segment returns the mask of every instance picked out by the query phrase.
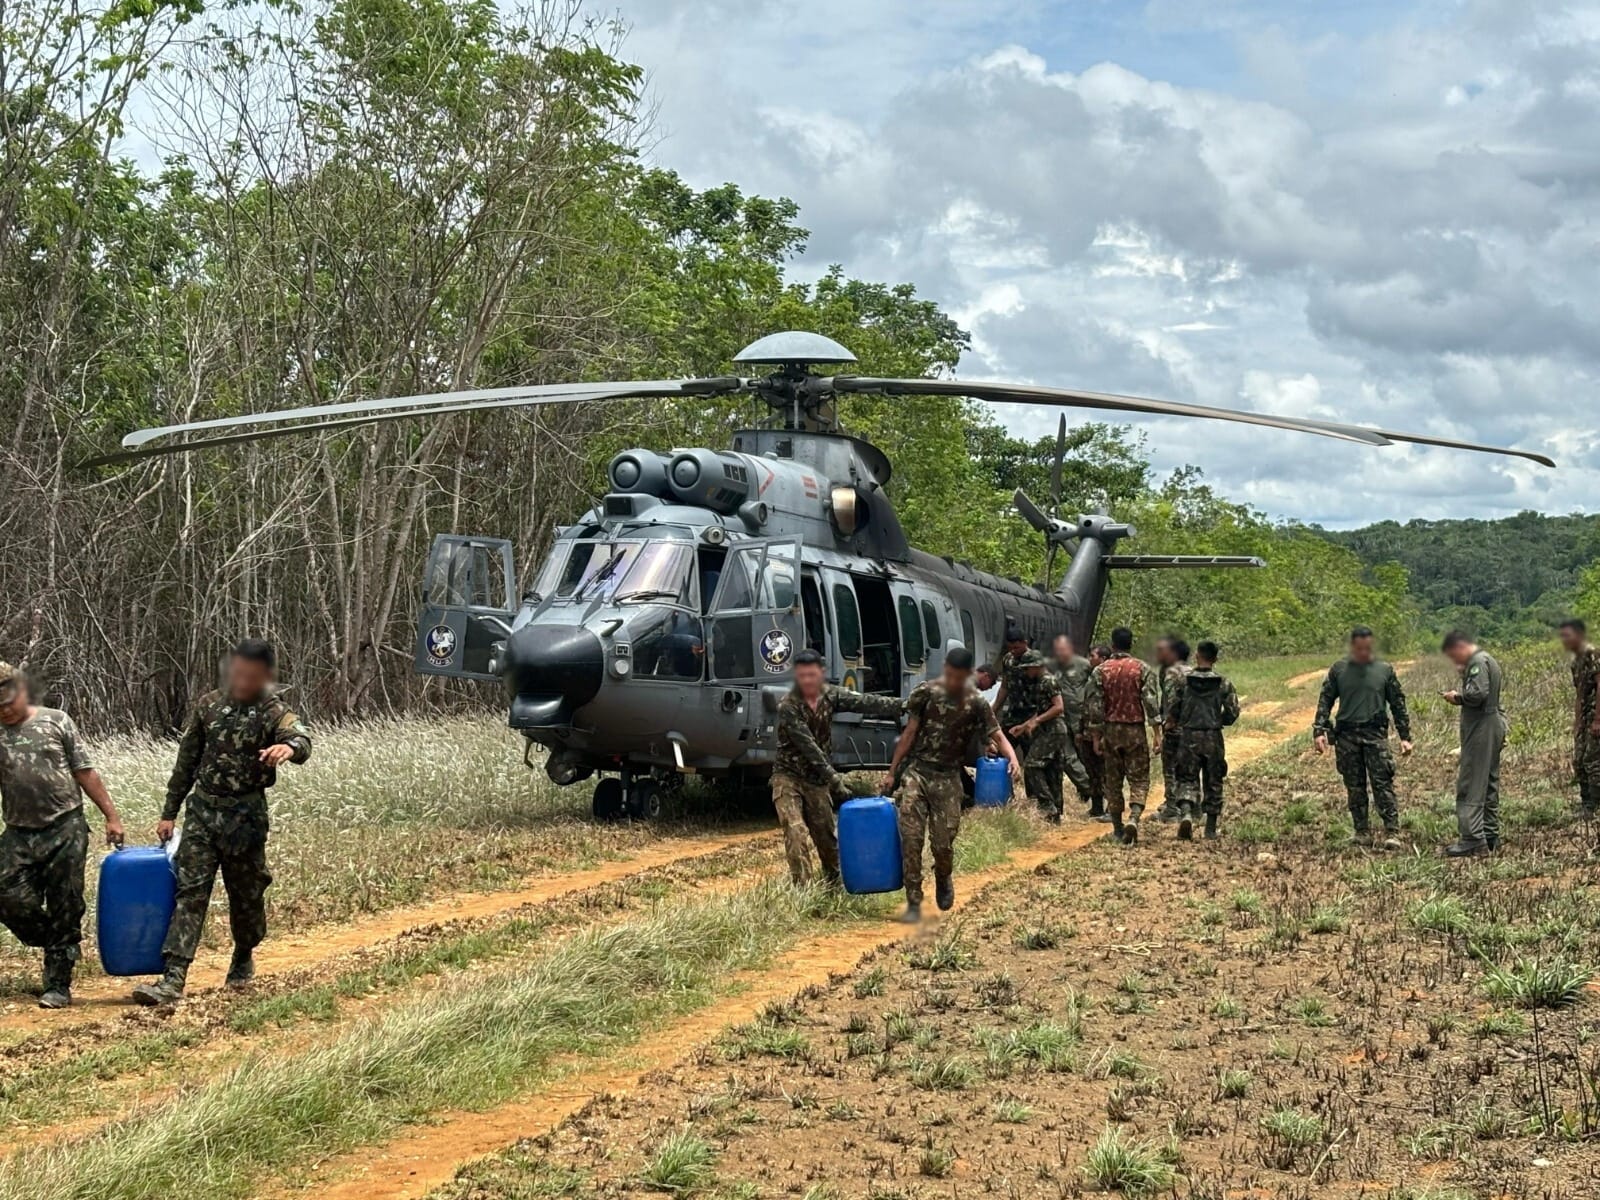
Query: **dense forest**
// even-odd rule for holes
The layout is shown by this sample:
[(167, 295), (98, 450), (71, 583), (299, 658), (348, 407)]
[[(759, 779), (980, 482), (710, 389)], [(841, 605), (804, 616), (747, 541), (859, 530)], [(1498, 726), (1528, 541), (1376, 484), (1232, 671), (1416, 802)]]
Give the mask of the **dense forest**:
[(1503, 520), (1387, 521), (1349, 532), (1320, 532), (1333, 543), (1354, 551), (1370, 564), (1398, 563), (1405, 569), (1426, 633), (1458, 627), (1498, 643), (1548, 635), (1559, 621), (1575, 613), (1600, 622), (1600, 516), (1551, 516), (1527, 511)]
[[(277, 639), (308, 710), (328, 718), (460, 701), (462, 695), (410, 674), (416, 579), (431, 535), (450, 530), (511, 536), (529, 568), (557, 525), (588, 506), (608, 457), (626, 445), (717, 445), (750, 414), (732, 404), (568, 405), (382, 427), (85, 472), (74, 465), (133, 427), (313, 403), (463, 387), (724, 373), (738, 347), (779, 328), (817, 329), (853, 347), (865, 373), (951, 375), (969, 341), (953, 320), (909, 284), (854, 279), (841, 267), (805, 284), (785, 272), (807, 239), (796, 204), (727, 185), (699, 191), (640, 153), (650, 137), (642, 80), (615, 28), (565, 0), (534, 0), (520, 9), (486, 0), (321, 0), (303, 5), (206, 5), (200, 0), (16, 0), (0, 28), (0, 489), (1, 656), (17, 660), (92, 725), (169, 727), (212, 676), (220, 649), (244, 631)], [(1273, 522), (1216, 494), (1195, 469), (1156, 479), (1134, 433), (1089, 424), (1072, 431), (1063, 510), (1105, 506), (1140, 529), (1136, 550), (1262, 554), (1266, 571), (1152, 574), (1118, 579), (1107, 618), (1219, 638), (1235, 654), (1331, 648), (1352, 620), (1372, 622), (1397, 644), (1420, 628), (1407, 570), (1426, 583), (1426, 607), (1476, 604), (1489, 613), (1507, 596), (1430, 590), (1466, 573), (1410, 544), (1408, 528), (1340, 536)], [(956, 400), (852, 398), (843, 420), (895, 459), (894, 497), (920, 546), (1026, 579), (1040, 578), (1044, 548), (1009, 506), (1013, 487), (1046, 497), (1052, 441), (1020, 441), (982, 408)], [(1570, 589), (1592, 539), (1534, 591)], [(1528, 559), (1497, 567), (1511, 590), (1528, 583)]]

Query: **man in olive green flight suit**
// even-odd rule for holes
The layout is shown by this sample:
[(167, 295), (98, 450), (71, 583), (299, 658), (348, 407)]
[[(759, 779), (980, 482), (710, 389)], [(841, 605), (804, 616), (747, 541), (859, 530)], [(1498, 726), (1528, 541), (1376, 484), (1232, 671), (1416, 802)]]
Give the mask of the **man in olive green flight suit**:
[(277, 768), (288, 762), (303, 764), (311, 754), (310, 735), (275, 685), (275, 652), (268, 643), (252, 639), (241, 642), (229, 657), (227, 688), (203, 697), (192, 714), (182, 739), (157, 832), (164, 843), (173, 836), (176, 819), (187, 803), (182, 840), (176, 853), (177, 905), (163, 948), (165, 973), (160, 980), (134, 988), (136, 1002), (149, 1006), (175, 1004), (183, 995), (188, 971), (198, 947), (217, 874), (221, 873), (227, 893), (234, 952), (226, 984), (242, 988), (254, 978), (253, 950), (266, 935), (265, 892), (273, 880), (265, 857), (269, 828), (266, 791), (276, 783)]
[(1596, 702), (1600, 689), (1600, 652), (1587, 640), (1587, 627), (1582, 620), (1574, 618), (1561, 623), (1559, 633), (1564, 649), (1572, 655), (1571, 669), (1575, 698), (1573, 729), (1573, 765), (1579, 788), (1580, 808), (1584, 816), (1593, 817), (1600, 813), (1600, 705)]
[(70, 1006), (72, 976), (80, 951), (89, 832), (82, 799), (86, 793), (104, 815), (107, 844), (120, 847), (125, 834), (114, 803), (85, 750), (72, 719), (62, 710), (32, 705), (27, 682), (19, 669), (0, 661), (0, 804), (5, 828), (0, 834), (0, 921), (25, 945), (43, 949), (44, 967), (40, 1007), (54, 1009)]
[(1317, 754), (1325, 754), (1332, 742), (1337, 769), (1345, 785), (1355, 838), (1370, 839), (1369, 796), (1384, 826), (1384, 848), (1395, 849), (1401, 847), (1398, 805), (1395, 787), (1396, 764), (1388, 743), (1391, 713), (1403, 756), (1412, 753), (1410, 718), (1404, 691), (1394, 667), (1376, 657), (1374, 631), (1359, 625), (1350, 632), (1348, 655), (1330, 668), (1321, 688), (1313, 730)]
[(1451, 631), (1441, 644), (1445, 654), (1458, 668), (1461, 685), (1443, 694), (1446, 701), (1460, 709), (1460, 746), (1456, 790), (1458, 840), (1444, 849), (1449, 857), (1466, 857), (1500, 848), (1499, 803), (1500, 761), (1509, 726), (1501, 701), (1503, 680), (1500, 664), (1464, 633)]
[(832, 762), (833, 717), (836, 712), (855, 712), (879, 718), (897, 718), (903, 706), (898, 697), (867, 695), (826, 684), (822, 656), (810, 648), (797, 654), (794, 665), (794, 687), (779, 705), (777, 717), (778, 750), (772, 780), (773, 801), (784, 833), (786, 855), (793, 884), (803, 886), (812, 879), (812, 845), (820, 862), (824, 881), (837, 884), (841, 875), (833, 801), (850, 799), (850, 790)]

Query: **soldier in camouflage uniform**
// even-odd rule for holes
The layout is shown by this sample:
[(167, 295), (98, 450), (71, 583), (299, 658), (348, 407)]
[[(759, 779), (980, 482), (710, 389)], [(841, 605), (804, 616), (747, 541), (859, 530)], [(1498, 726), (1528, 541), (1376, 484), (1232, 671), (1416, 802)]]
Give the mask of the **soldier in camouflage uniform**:
[(1600, 706), (1597, 702), (1597, 694), (1600, 690), (1600, 652), (1588, 642), (1586, 624), (1577, 618), (1562, 622), (1559, 632), (1563, 647), (1572, 655), (1571, 669), (1575, 695), (1573, 734), (1574, 740), (1573, 763), (1578, 783), (1581, 811), (1586, 818), (1600, 814)]
[(882, 718), (897, 718), (903, 706), (899, 698), (861, 694), (825, 683), (823, 660), (815, 650), (803, 650), (794, 659), (794, 687), (779, 705), (777, 717), (778, 752), (772, 779), (773, 801), (783, 828), (786, 854), (793, 883), (803, 887), (812, 877), (811, 843), (815, 846), (825, 880), (833, 884), (839, 881), (839, 856), (833, 802), (850, 798), (850, 790), (832, 763), (832, 720), (835, 712), (854, 712)]
[(1457, 840), (1444, 849), (1449, 857), (1466, 857), (1500, 848), (1499, 801), (1500, 760), (1508, 731), (1508, 719), (1502, 706), (1503, 674), (1497, 661), (1462, 632), (1453, 631), (1445, 636), (1441, 649), (1460, 671), (1461, 686), (1444, 693), (1444, 700), (1460, 709), (1460, 747), (1456, 786)]
[(1218, 836), (1218, 823), (1223, 803), (1223, 789), (1227, 771), (1224, 729), (1236, 722), (1240, 714), (1239, 698), (1233, 683), (1214, 669), (1218, 654), (1216, 645), (1208, 640), (1197, 647), (1197, 666), (1179, 677), (1166, 699), (1165, 716), (1168, 754), (1176, 744), (1175, 799), (1178, 815), (1178, 835), (1181, 840), (1191, 840), (1193, 815), (1198, 805), (1205, 815), (1205, 837), (1212, 840)]
[(1391, 713), (1403, 754), (1410, 755), (1412, 748), (1409, 715), (1403, 688), (1393, 667), (1375, 657), (1373, 630), (1360, 625), (1351, 631), (1348, 656), (1332, 665), (1322, 685), (1313, 731), (1317, 753), (1325, 754), (1332, 740), (1337, 768), (1345, 784), (1355, 837), (1363, 839), (1370, 837), (1369, 796), (1383, 823), (1385, 848), (1400, 848), (1398, 806), (1394, 783), (1396, 769), (1388, 738)]
[(107, 844), (120, 847), (125, 835), (115, 805), (83, 748), (73, 721), (62, 711), (32, 705), (26, 679), (17, 668), (0, 661), (0, 807), (5, 824), (0, 836), (0, 921), (24, 944), (45, 951), (41, 1008), (63, 1008), (71, 1004), (71, 979), (80, 951), (89, 832), (83, 811), (83, 794), (87, 794), (104, 815)]
[[(1155, 654), (1160, 683), (1159, 703), (1162, 713), (1167, 712), (1172, 696), (1182, 679), (1191, 669), (1189, 664), (1190, 650), (1186, 641), (1174, 634), (1168, 634), (1157, 640)], [(1168, 726), (1162, 743), (1163, 801), (1156, 818), (1164, 823), (1179, 819), (1178, 788), (1176, 771), (1180, 753), (1181, 731)]]
[[(1020, 742), (1027, 749), (1018, 755), (1022, 762), (1027, 795), (1054, 824), (1061, 820), (1064, 761), (1070, 743), (1063, 715), (1064, 702), (1058, 678), (1049, 670), (1047, 661), (1038, 651), (1030, 650), (1021, 659), (1026, 700), (1020, 707), (1030, 715), (1007, 730), (1014, 747)], [(1019, 702), (1024, 694), (1019, 688)]]
[(1077, 737), (1077, 748), (1089, 782), (1089, 817), (1100, 822), (1110, 822), (1111, 818), (1105, 807), (1104, 772), (1104, 759), (1096, 747), (1094, 734), (1088, 722), (1088, 694), (1093, 671), (1110, 658), (1113, 652), (1108, 644), (1101, 643), (1092, 647), (1088, 659), (1088, 676), (1085, 681), (1083, 717)]
[[(1139, 824), (1148, 796), (1151, 751), (1161, 752), (1162, 728), (1157, 672), (1150, 665), (1132, 657), (1133, 633), (1125, 627), (1112, 632), (1112, 656), (1092, 672), (1087, 704), (1087, 720), (1095, 741), (1095, 749), (1104, 759), (1104, 785), (1114, 834), (1127, 846), (1137, 843)], [(1147, 738), (1146, 725), (1154, 730), (1153, 746)]]
[(1024, 720), (1029, 716), (1028, 682), (1021, 664), (1023, 659), (1030, 651), (1029, 642), (1023, 633), (1014, 627), (1008, 627), (1004, 635), (1006, 649), (997, 666), (999, 684), (992, 707), (1003, 726), (1007, 728)]
[(909, 720), (897, 744), (890, 769), (880, 784), (887, 795), (909, 756), (897, 797), (897, 804), (907, 908), (903, 920), (911, 924), (921, 920), (923, 847), (925, 839), (931, 846), (935, 867), (937, 904), (942, 911), (954, 905), (953, 847), (961, 819), (962, 788), (959, 777), (967, 764), (968, 750), (976, 733), (996, 744), (1009, 761), (1013, 782), (1022, 782), (1022, 771), (1012, 747), (1000, 729), (991, 706), (971, 687), (972, 654), (962, 647), (946, 653), (941, 679), (918, 684), (905, 702)]
[(1084, 729), (1084, 710), (1091, 666), (1087, 660), (1076, 655), (1072, 639), (1063, 633), (1055, 638), (1052, 646), (1053, 658), (1050, 668), (1060, 686), (1063, 703), (1063, 718), (1066, 734), (1066, 744), (1062, 757), (1062, 771), (1072, 781), (1081, 803), (1093, 806), (1094, 784), (1087, 766), (1078, 749)]
[(266, 937), (265, 893), (272, 880), (265, 855), (269, 829), (266, 791), (276, 783), (277, 768), (288, 762), (304, 763), (312, 753), (309, 734), (274, 683), (275, 653), (268, 643), (247, 639), (230, 656), (227, 689), (204, 696), (187, 722), (157, 831), (163, 843), (171, 838), (177, 817), (187, 802), (183, 836), (176, 854), (177, 905), (163, 948), (166, 972), (160, 980), (134, 989), (134, 999), (148, 1006), (171, 1004), (180, 999), (200, 940), (216, 877), (220, 869), (228, 896), (234, 951), (226, 983), (233, 988), (247, 985), (254, 976), (253, 949)]

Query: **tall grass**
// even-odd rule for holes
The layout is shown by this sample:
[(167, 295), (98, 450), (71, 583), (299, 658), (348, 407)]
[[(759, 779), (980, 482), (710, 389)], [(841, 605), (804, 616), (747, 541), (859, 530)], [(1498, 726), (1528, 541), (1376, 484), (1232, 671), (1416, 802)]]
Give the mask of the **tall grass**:
[(574, 936), (526, 971), (471, 975), (344, 1030), (322, 1044), (295, 1053), (256, 1055), (213, 1081), (75, 1143), (24, 1153), (0, 1165), (0, 1200), (139, 1200), (176, 1195), (229, 1197), (246, 1195), (259, 1176), (385, 1138), (399, 1127), (445, 1109), (487, 1107), (522, 1091), (556, 1055), (595, 1052), (630, 1039), (652, 1021), (708, 1003), (727, 974), (767, 961), (820, 917), (860, 914), (866, 905), (770, 883), (737, 895), (661, 911), (646, 919)]

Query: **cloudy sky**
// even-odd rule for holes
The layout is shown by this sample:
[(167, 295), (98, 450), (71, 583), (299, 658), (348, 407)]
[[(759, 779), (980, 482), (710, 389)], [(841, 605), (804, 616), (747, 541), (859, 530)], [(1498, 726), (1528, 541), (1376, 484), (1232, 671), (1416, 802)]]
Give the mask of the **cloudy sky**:
[[(1600, 507), (1600, 2), (1293, 0), (825, 0), (623, 0), (628, 56), (649, 70), (660, 138), (654, 156), (701, 186), (734, 179), (748, 190), (796, 198), (812, 237), (802, 274), (839, 262), (859, 277), (912, 282), (958, 317), (975, 339), (961, 375), (1051, 383), (1354, 421), (1545, 450), (1560, 469), (1439, 450), (1373, 449), (1247, 427), (1156, 421), (1144, 424), (1158, 467), (1195, 462), (1229, 494), (1278, 515), (1342, 526), (1385, 517), (1494, 515)], [(1001, 409), (1019, 433), (1047, 432), (1055, 414)]]

